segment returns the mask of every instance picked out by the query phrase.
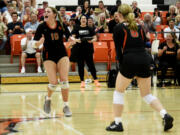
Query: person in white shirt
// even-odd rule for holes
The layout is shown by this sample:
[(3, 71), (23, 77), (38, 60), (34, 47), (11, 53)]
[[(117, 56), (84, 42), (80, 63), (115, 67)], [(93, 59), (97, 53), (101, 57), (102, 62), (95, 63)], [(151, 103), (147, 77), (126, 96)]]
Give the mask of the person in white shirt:
[(166, 33), (169, 32), (169, 33), (172, 32), (176, 32), (175, 35), (176, 33), (176, 38), (179, 39), (179, 31), (175, 26), (175, 20), (173, 19), (172, 18), (169, 22), (169, 27), (165, 28), (164, 30), (165, 34), (164, 32), (164, 37), (166, 38), (168, 33)]
[(29, 28), (27, 29), (26, 30), (26, 37), (21, 40), (21, 46), (22, 50), (21, 61), (22, 66), (21, 73), (25, 73), (25, 64), (26, 58), (34, 58), (36, 57), (38, 66), (38, 70), (37, 68), (38, 73), (41, 73), (42, 72), (41, 67), (41, 56), (40, 52), (37, 52), (36, 49), (33, 48), (33, 45), (35, 41), (33, 41), (33, 33), (32, 35), (33, 30)]

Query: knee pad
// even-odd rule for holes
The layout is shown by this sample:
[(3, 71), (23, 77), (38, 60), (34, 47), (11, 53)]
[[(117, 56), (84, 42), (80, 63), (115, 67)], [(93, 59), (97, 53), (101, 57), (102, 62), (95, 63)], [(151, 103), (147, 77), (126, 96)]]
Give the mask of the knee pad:
[(156, 97), (151, 94), (149, 94), (143, 97), (144, 101), (148, 104), (151, 104), (151, 102), (157, 99)]
[(119, 104), (123, 105), (124, 103), (124, 93), (119, 92), (115, 90), (113, 96), (113, 104)]
[(60, 81), (61, 88), (64, 89), (68, 89), (69, 87), (69, 82), (67, 81), (62, 81), (61, 83)]
[(57, 85), (52, 84), (48, 84), (48, 88), (53, 91), (56, 91), (57, 87)]

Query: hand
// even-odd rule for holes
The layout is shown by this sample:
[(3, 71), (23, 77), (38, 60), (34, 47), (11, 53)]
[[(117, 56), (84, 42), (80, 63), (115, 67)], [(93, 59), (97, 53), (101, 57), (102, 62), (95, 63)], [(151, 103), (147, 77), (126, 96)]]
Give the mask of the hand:
[(43, 33), (42, 36), (40, 40), (39, 39), (39, 44), (43, 44), (45, 40), (44, 35)]
[(76, 44), (77, 43), (81, 43), (81, 40), (79, 39), (75, 39)]
[(20, 27), (21, 26), (17, 25), (16, 24), (15, 29), (20, 29)]
[(167, 50), (167, 46), (164, 46), (163, 49), (163, 51), (166, 51)]

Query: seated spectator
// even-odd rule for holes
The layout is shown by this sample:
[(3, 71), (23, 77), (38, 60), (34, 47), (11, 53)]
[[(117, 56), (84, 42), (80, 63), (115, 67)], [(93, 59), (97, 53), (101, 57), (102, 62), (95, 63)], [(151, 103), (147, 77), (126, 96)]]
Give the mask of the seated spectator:
[(90, 17), (91, 13), (92, 8), (91, 10), (90, 7), (89, 0), (85, 0), (83, 6), (82, 10), (82, 14), (88, 16), (86, 17)]
[(25, 30), (29, 28), (33, 30), (33, 34), (34, 34), (39, 24), (40, 24), (37, 19), (37, 15), (36, 14), (32, 12), (30, 18), (31, 18), (30, 22), (27, 22), (24, 27)]
[(70, 16), (66, 14), (66, 8), (65, 7), (61, 7), (60, 10), (60, 15), (62, 19), (62, 20), (66, 20), (68, 23), (71, 17)]
[(42, 5), (43, 3), (43, 8), (36, 9), (38, 10), (38, 20), (40, 21), (44, 20), (44, 14), (45, 10), (48, 6), (48, 1), (43, 1)]
[(179, 15), (180, 13), (180, 0), (178, 0), (176, 3), (177, 14)]
[(153, 18), (153, 23), (156, 28), (156, 25), (161, 25), (162, 21), (162, 18), (158, 8), (156, 8), (154, 9)]
[(70, 33), (71, 33), (76, 23), (75, 24), (75, 19), (73, 18), (71, 18), (69, 22), (69, 26), (67, 27)]
[(150, 32), (155, 32), (155, 28), (152, 21), (152, 16), (148, 13), (147, 12), (144, 16), (144, 26), (143, 24), (145, 32), (145, 33)]
[(121, 0), (116, 0), (116, 6), (112, 8), (111, 12), (110, 13), (111, 17), (114, 17), (114, 13), (117, 12), (118, 8), (121, 4), (122, 3)]
[(30, 19), (31, 13), (31, 8), (30, 7), (26, 7), (25, 9), (25, 13), (23, 17), (22, 24), (23, 22), (23, 26), (28, 22), (30, 22), (31, 17)]
[(8, 23), (7, 28), (8, 26), (8, 31), (9, 37), (13, 35), (14, 34), (20, 34), (24, 33), (24, 30), (22, 22), (17, 21), (18, 17), (18, 16), (17, 12), (14, 12), (11, 14), (13, 21), (14, 22)]
[(177, 16), (176, 11), (176, 7), (173, 5), (172, 4), (169, 8), (169, 12), (166, 14), (167, 22), (168, 22), (173, 19), (175, 20), (176, 14)]
[(169, 67), (173, 68), (173, 69), (175, 72), (180, 69), (175, 68), (177, 67), (177, 54), (180, 50), (180, 49), (177, 43), (176, 42), (176, 38), (174, 33), (168, 33), (166, 36), (166, 41), (164, 43), (160, 44), (158, 50), (159, 48), (158, 52), (159, 62), (159, 68), (161, 71), (161, 81), (159, 85), (162, 86), (166, 85), (164, 83), (164, 81), (167, 70)]
[(101, 13), (104, 13), (106, 18), (109, 18), (110, 16), (109, 12), (105, 6), (104, 5), (103, 1), (100, 0), (98, 4), (98, 8), (95, 8), (96, 14), (97, 12), (99, 16)]
[(6, 10), (7, 12), (7, 7), (6, 7), (8, 3), (7, 4), (7, 0), (0, 0), (0, 13), (2, 13), (3, 14)]
[(140, 8), (137, 7), (138, 4), (137, 1), (133, 1), (132, 4), (132, 8), (135, 15), (135, 18), (140, 18), (141, 16), (141, 12)]
[(94, 23), (93, 18), (89, 17), (88, 20), (88, 24), (87, 22), (88, 26), (89, 27), (93, 29), (93, 33), (94, 31), (95, 33), (96, 27)]
[(105, 33), (109, 32), (108, 26), (105, 15), (106, 14), (102, 13), (99, 15), (99, 19), (97, 23), (95, 24), (97, 27), (95, 31), (95, 32), (100, 33)]
[(176, 38), (179, 39), (179, 28), (178, 30), (175, 26), (175, 20), (173, 19), (172, 18), (169, 22), (169, 27), (165, 28), (164, 31), (165, 33), (164, 34), (165, 39), (167, 34), (169, 32), (175, 32)]
[(115, 25), (119, 23), (119, 13), (117, 12), (114, 13), (114, 18), (113, 19), (109, 21), (108, 27), (109, 29), (109, 33), (113, 33), (114, 26), (117, 26)]
[(82, 10), (81, 6), (78, 6), (76, 9), (76, 13), (71, 16), (71, 18), (74, 18), (76, 23), (76, 25), (80, 25), (80, 19), (83, 14), (82, 15)]
[(22, 66), (21, 73), (25, 73), (25, 64), (26, 58), (34, 58), (36, 57), (38, 66), (38, 70), (37, 68), (38, 73), (41, 73), (42, 72), (41, 67), (41, 57), (40, 52), (37, 52), (33, 47), (33, 43), (34, 43), (33, 39), (33, 35), (32, 32), (34, 32), (30, 29), (26, 29), (26, 37), (21, 40), (21, 46), (22, 50), (21, 61)]
[(0, 50), (2, 50), (3, 49), (5, 45), (7, 40), (6, 36), (7, 26), (4, 24), (3, 19), (0, 13)]
[(176, 28), (180, 30), (180, 15), (177, 15), (175, 19), (175, 24)]

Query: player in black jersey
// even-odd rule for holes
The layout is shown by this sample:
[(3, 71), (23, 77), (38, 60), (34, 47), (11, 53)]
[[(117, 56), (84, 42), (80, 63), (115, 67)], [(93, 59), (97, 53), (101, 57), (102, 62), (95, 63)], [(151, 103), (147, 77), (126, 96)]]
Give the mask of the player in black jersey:
[(77, 54), (78, 72), (80, 77), (81, 83), (81, 88), (83, 88), (85, 87), (84, 76), (84, 69), (85, 63), (86, 63), (93, 77), (95, 85), (99, 87), (100, 85), (99, 81), (97, 79), (95, 66), (93, 60), (93, 52), (94, 54), (93, 41), (94, 43), (97, 39), (94, 30), (87, 26), (87, 20), (86, 16), (82, 15), (80, 21), (80, 26), (77, 26), (73, 29), (72, 34), (72, 35), (75, 39), (77, 44), (74, 45), (78, 48), (78, 52), (80, 52)]
[[(57, 72), (59, 72), (59, 76), (60, 80), (62, 97), (63, 97), (64, 105), (63, 111), (66, 117), (73, 115), (72, 114), (68, 105), (68, 96), (69, 84), (68, 80), (69, 64), (69, 60), (65, 47), (63, 43), (63, 36), (65, 35), (67, 39), (69, 38), (70, 34), (67, 28), (62, 22), (62, 21), (56, 9), (51, 7), (49, 7), (45, 9), (44, 20), (44, 22), (38, 26), (36, 33), (35, 32), (34, 40), (36, 40), (35, 45), (35, 47), (37, 47), (42, 44), (43, 44), (44, 48), (43, 49), (43, 62), (45, 69), (46, 70), (49, 82), (48, 87), (48, 94), (45, 98), (44, 110), (46, 113), (50, 113), (51, 109), (51, 97), (52, 93), (56, 90), (58, 82), (57, 77)], [(57, 15), (60, 21), (55, 20)]]
[(132, 9), (129, 5), (125, 4), (124, 4), (120, 6), (118, 10), (121, 22), (121, 23), (116, 26), (115, 26), (113, 35), (115, 44), (116, 52), (119, 63), (119, 68), (120, 72), (118, 74), (116, 81), (116, 90), (114, 91), (113, 100), (114, 115), (115, 117), (114, 122), (113, 122), (105, 129), (108, 131), (119, 131), (119, 132), (123, 131), (122, 119), (121, 118), (122, 113), (124, 104), (124, 92), (133, 78), (134, 77), (136, 77), (140, 91), (141, 95), (146, 103), (151, 105), (152, 108), (159, 112), (163, 119), (164, 131), (166, 131), (172, 128), (173, 126), (173, 119), (166, 111), (163, 107), (159, 100), (154, 96), (151, 93), (151, 81), (150, 72), (151, 56), (145, 51), (145, 47), (146, 37), (142, 27), (138, 26), (137, 26)]

